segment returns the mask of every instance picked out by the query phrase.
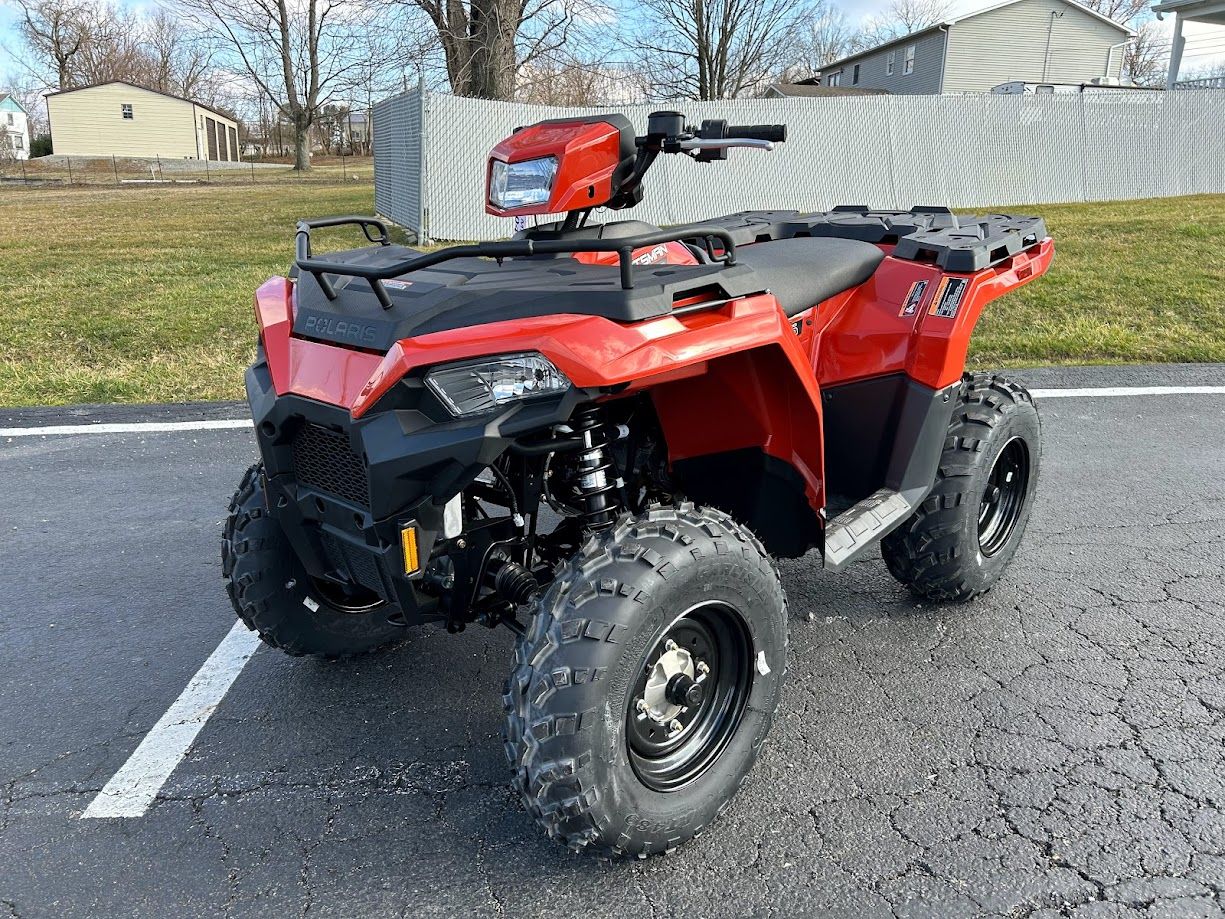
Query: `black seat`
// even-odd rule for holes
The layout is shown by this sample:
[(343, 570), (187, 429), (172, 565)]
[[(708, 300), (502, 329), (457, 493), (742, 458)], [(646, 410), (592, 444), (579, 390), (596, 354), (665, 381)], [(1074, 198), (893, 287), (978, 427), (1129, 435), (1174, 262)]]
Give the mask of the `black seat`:
[(837, 238), (799, 237), (759, 243), (735, 249), (737, 261), (754, 270), (763, 286), (773, 293), (787, 316), (791, 317), (839, 293), (862, 283), (872, 275), (884, 257), (882, 251), (871, 243)]

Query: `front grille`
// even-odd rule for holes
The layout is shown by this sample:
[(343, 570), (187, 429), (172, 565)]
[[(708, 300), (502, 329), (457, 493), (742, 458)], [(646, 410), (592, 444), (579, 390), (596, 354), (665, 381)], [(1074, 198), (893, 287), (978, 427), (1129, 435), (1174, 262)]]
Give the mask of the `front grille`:
[(306, 422), (301, 426), (292, 443), (295, 475), (299, 483), (332, 494), (361, 506), (368, 506), (369, 496), (367, 472), (362, 457), (353, 451), (346, 434)]
[(347, 579), (377, 593), (382, 596), (386, 596), (386, 590), (373, 553), (353, 546), (335, 537), (331, 533), (323, 532), (320, 537), (329, 562)]

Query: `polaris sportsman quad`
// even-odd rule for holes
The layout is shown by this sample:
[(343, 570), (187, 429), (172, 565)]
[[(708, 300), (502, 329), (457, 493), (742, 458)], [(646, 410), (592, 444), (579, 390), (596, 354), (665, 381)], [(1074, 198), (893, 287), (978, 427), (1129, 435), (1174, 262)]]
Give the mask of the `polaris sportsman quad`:
[[(299, 223), (295, 271), (264, 283), (255, 296), (261, 347), (245, 379), (262, 461), (247, 472), (231, 505), (224, 540), (224, 575), (237, 615), (269, 644), (291, 654), (348, 655), (396, 642), (412, 624), (437, 621), (456, 634), (475, 623), (512, 629), (518, 645), (505, 694), (505, 749), (526, 808), (549, 834), (575, 849), (638, 856), (667, 851), (696, 835), (721, 811), (749, 771), (770, 726), (787, 666), (788, 620), (775, 557), (814, 556), (839, 570), (877, 544), (892, 575), (920, 598), (965, 602), (990, 588), (1017, 551), (1040, 470), (1039, 419), (1027, 390), (1001, 376), (963, 373), (970, 333), (986, 303), (1046, 272), (1054, 252), (1041, 219), (1008, 216), (962, 217), (944, 209), (745, 212), (666, 230), (637, 221), (591, 222), (595, 208), (626, 209), (641, 201), (645, 173), (662, 154), (718, 163), (736, 146), (768, 150), (785, 139), (785, 126), (732, 126), (715, 119), (690, 128), (680, 113), (658, 112), (640, 137), (619, 114), (545, 121), (519, 130), (494, 148), (486, 166), (486, 210), (504, 216), (566, 215), (503, 240), (424, 252), (391, 243), (384, 223), (362, 216)], [(361, 229), (370, 246), (325, 257), (311, 252), (312, 230), (345, 225)]]

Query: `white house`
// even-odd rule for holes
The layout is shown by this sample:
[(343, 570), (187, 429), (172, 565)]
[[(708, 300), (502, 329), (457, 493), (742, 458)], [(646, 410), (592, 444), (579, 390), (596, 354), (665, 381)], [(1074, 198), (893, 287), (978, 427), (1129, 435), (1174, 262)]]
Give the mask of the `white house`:
[(28, 114), (16, 99), (8, 92), (0, 91), (0, 158), (11, 157), (18, 159), (27, 159), (29, 155), (30, 141)]

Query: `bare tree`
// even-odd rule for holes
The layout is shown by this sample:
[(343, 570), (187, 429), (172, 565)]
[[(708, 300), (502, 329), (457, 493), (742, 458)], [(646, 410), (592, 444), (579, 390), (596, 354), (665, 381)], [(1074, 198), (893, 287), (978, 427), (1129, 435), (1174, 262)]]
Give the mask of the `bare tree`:
[(811, 16), (811, 2), (787, 0), (642, 0), (643, 22), (633, 42), (643, 70), (651, 77), (652, 94), (658, 97), (708, 100), (732, 98), (757, 88), (779, 71), (779, 62), (795, 60), (799, 52), (799, 37)]
[(217, 76), (213, 61), (216, 51), (207, 37), (184, 27), (183, 21), (165, 8), (160, 8), (142, 24), (142, 49), (148, 74), (144, 83), (152, 88), (210, 103), (218, 102), (222, 94), (216, 85)]
[(1084, 6), (1121, 24), (1130, 23), (1147, 14), (1152, 4), (1151, 0), (1082, 0)]
[(448, 81), (454, 94), (507, 101), (514, 97), (519, 69), (563, 48), (571, 39), (574, 25), (586, 12), (590, 0), (407, 0), (427, 15), (434, 28), (444, 59)]
[(18, 28), (26, 45), (39, 61), (48, 65), (52, 75), (45, 82), (48, 88), (66, 89), (75, 86), (77, 60), (88, 38), (88, 9), (79, 3), (63, 0), (17, 0), (17, 8), (20, 18)]
[(1123, 61), (1122, 72), (1124, 77), (1139, 85), (1146, 86), (1159, 86), (1164, 84), (1166, 70), (1169, 54), (1169, 42), (1158, 23), (1150, 20), (1138, 26), (1136, 35), (1123, 51)]
[(120, 79), (163, 92), (192, 97), (211, 104), (219, 104), (223, 95), (212, 64), (212, 50), (188, 29), (181, 20), (162, 8), (146, 18), (123, 8), (87, 0), (18, 0), (22, 18), (19, 28), (25, 43), (24, 54), (18, 58), (32, 77), (48, 89), (67, 89)]
[(841, 9), (826, 0), (817, 0), (812, 11), (812, 18), (799, 39), (797, 60), (780, 73), (780, 81), (791, 82), (809, 78), (820, 72), (823, 67), (849, 54), (854, 50), (857, 32), (848, 21)]
[(73, 75), (77, 85), (89, 85), (116, 80), (124, 80), (140, 83), (147, 70), (147, 61), (142, 46), (143, 25), (136, 13), (106, 3), (83, 7), (85, 39), (77, 56)]
[(894, 0), (880, 16), (868, 17), (860, 31), (851, 41), (852, 51), (872, 47), (921, 30), (943, 21), (950, 13), (952, 6), (951, 0)]
[(219, 56), (252, 80), (280, 120), (287, 122), (293, 133), (295, 170), (310, 169), (310, 132), (325, 105), (351, 89), (364, 63), (384, 57), (386, 31), (375, 6), (361, 0), (181, 0), (181, 7), (195, 18), (196, 22), (223, 43), (224, 53)]

